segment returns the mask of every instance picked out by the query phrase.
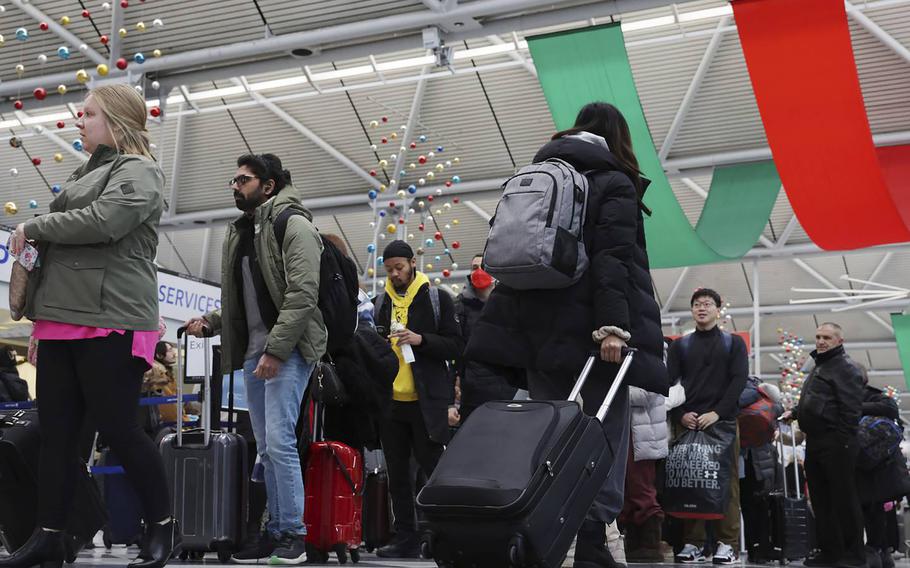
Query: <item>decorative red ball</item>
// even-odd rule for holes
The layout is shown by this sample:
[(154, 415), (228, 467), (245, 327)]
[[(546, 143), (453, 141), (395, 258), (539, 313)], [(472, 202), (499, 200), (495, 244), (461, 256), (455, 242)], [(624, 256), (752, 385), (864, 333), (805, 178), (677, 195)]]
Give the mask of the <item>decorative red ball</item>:
[(381, 139), (381, 143), (383, 144), (387, 144), (388, 142), (388, 138), (386, 137), (382, 137)]
[(451, 271), (448, 269), (444, 269), (442, 272), (443, 277), (447, 278), (451, 276)]
[(459, 249), (461, 245), (462, 244), (458, 241), (454, 241), (452, 244), (452, 248), (455, 249)]
[(41, 163), (41, 158), (37, 157), (31, 159), (32, 162), (35, 166), (39, 166)]
[(460, 201), (460, 199), (456, 197), (456, 198), (453, 199), (453, 203), (458, 204)]
[(434, 235), (434, 239), (438, 241), (442, 240), (443, 236), (442, 233), (437, 231)]
[(404, 218), (399, 218), (398, 223), (399, 221), (399, 224), (403, 225), (405, 222)]
[(418, 230), (420, 231), (424, 231), (425, 229), (425, 225), (422, 223), (418, 225)]
[(445, 183), (445, 187), (450, 188), (452, 186), (452, 182), (450, 181), (446, 181)]
[(434, 200), (434, 196), (430, 195), (426, 197), (429, 202), (432, 202)]
[(49, 28), (49, 26), (47, 22), (41, 22), (39, 25), (39, 29), (42, 31), (47, 31)]
[(90, 18), (91, 14), (90, 14), (89, 10), (85, 9), (87, 10), (83, 10), (81, 14), (83, 18)]
[(388, 204), (388, 208), (390, 209), (394, 209), (396, 206), (395, 202), (394, 201), (390, 201)]
[(84, 112), (80, 110), (81, 111), (77, 111), (77, 118), (82, 118), (84, 116)]
[(39, 87), (34, 90), (33, 93), (34, 98), (40, 101), (45, 99), (47, 95), (47, 91), (43, 88)]
[(14, 103), (14, 108), (17, 110), (22, 110), (24, 107), (24, 105), (22, 101), (20, 100), (16, 100)]
[(105, 35), (101, 35), (99, 39), (100, 39), (101, 44), (106, 45), (108, 45), (109, 41), (109, 36)]
[(411, 142), (409, 146), (411, 150), (416, 149), (417, 145), (417, 143), (415, 142)]
[(65, 128), (66, 125), (64, 121), (58, 121), (56, 124), (56, 125), (58, 129), (62, 129)]
[(369, 173), (370, 176), (375, 177), (377, 176), (377, 171), (375, 170), (370, 170)]
[(124, 9), (128, 8), (129, 4), (128, 0), (121, 0), (120, 4), (121, 8), (125, 8)]
[(388, 117), (386, 116), (382, 116), (381, 118), (381, 122), (386, 123), (388, 122)]
[(162, 110), (158, 107), (156, 106), (151, 108), (149, 112), (152, 117), (157, 117), (161, 116)]
[(422, 165), (426, 163), (427, 161), (427, 160), (426, 156), (422, 155), (421, 154), (418, 158), (418, 163)]
[(128, 64), (127, 60), (126, 59), (121, 57), (122, 58), (118, 58), (115, 64), (117, 68), (121, 70), (125, 70), (127, 68)]

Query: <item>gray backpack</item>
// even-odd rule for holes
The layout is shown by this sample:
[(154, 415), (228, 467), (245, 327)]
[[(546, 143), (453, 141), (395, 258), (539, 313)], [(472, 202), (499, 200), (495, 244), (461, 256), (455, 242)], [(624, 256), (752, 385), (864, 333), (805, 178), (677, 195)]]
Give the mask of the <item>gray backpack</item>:
[(503, 284), (516, 289), (552, 289), (568, 287), (579, 280), (589, 264), (583, 240), (583, 233), (589, 189), (587, 178), (566, 162), (556, 158), (522, 168), (504, 183), (502, 195), (490, 224), (491, 228), (485, 249), (483, 261), (484, 269)]

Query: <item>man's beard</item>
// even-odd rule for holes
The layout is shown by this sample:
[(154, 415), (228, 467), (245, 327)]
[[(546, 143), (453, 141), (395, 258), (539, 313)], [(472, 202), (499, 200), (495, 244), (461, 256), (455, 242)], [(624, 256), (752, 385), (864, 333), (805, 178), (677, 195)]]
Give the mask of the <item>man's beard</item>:
[(240, 210), (248, 213), (254, 211), (261, 203), (258, 194), (250, 197), (244, 197), (240, 192), (234, 192), (234, 198), (236, 207)]
[(416, 269), (412, 267), (408, 267), (408, 272), (401, 280), (404, 282), (401, 286), (393, 282), (393, 285), (396, 291), (400, 293), (405, 293), (410, 284), (413, 280), (414, 272)]

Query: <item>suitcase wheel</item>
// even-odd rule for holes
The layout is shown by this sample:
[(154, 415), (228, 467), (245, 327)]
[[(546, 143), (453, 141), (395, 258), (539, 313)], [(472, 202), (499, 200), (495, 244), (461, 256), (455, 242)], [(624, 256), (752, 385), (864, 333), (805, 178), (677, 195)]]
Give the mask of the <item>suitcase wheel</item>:
[(526, 558), (524, 541), (523, 536), (517, 534), (511, 538), (508, 545), (508, 555), (510, 566), (517, 568), (524, 566)]
[(350, 555), (351, 561), (355, 564), (359, 562), (360, 558), (360, 553), (359, 549), (351, 549), (350, 551)]
[(427, 534), (429, 535), (425, 535), (420, 544), (420, 554), (422, 558), (427, 559), (433, 559), (432, 535)]
[(339, 543), (333, 546), (333, 551), (336, 554), (339, 564), (346, 564), (348, 559), (348, 551), (346, 543)]
[(189, 558), (189, 552), (185, 550), (184, 550), (180, 552), (179, 557), (180, 560), (186, 562)]
[(233, 549), (230, 543), (222, 543), (217, 546), (217, 557), (220, 564), (226, 564), (230, 562), (232, 555), (232, 551)]

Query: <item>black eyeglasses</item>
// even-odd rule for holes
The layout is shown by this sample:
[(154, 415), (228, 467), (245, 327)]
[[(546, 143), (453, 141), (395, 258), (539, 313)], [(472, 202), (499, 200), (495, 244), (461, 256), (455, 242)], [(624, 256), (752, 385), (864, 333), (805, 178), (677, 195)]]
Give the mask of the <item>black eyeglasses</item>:
[(232, 188), (235, 184), (238, 188), (241, 187), (253, 179), (263, 179), (256, 176), (243, 175), (239, 175), (229, 180), (228, 187)]

